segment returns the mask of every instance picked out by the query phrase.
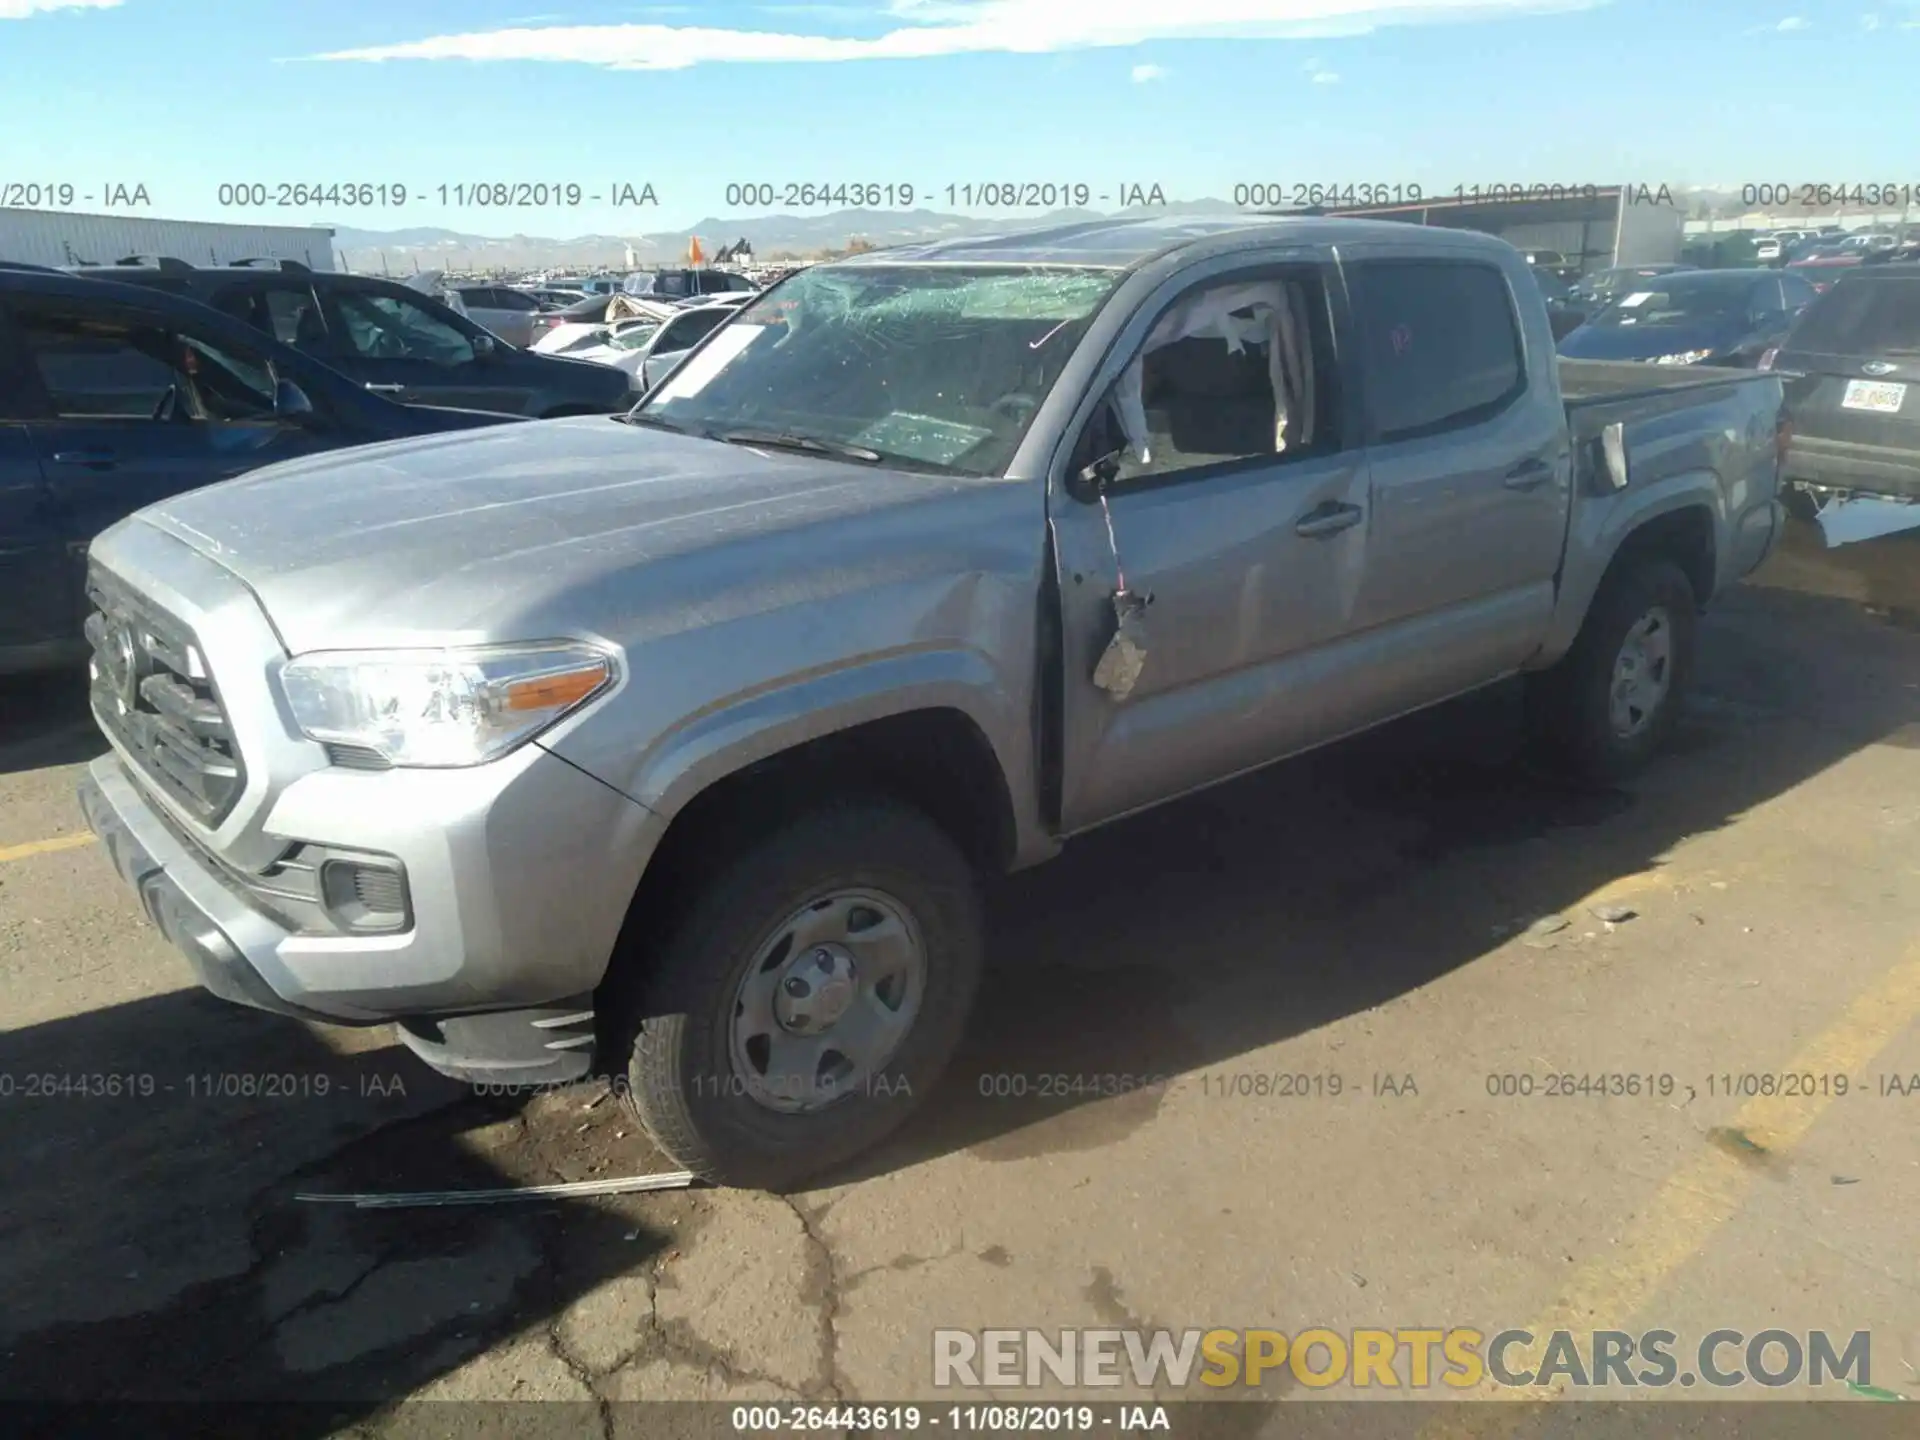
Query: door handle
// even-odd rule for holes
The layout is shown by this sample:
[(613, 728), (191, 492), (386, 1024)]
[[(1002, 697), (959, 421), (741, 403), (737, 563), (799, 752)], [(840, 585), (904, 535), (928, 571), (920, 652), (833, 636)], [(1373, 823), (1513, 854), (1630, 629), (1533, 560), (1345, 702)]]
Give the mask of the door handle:
[(1295, 532), (1302, 537), (1317, 538), (1329, 536), (1345, 530), (1359, 523), (1365, 514), (1360, 507), (1336, 502), (1329, 502), (1314, 509), (1296, 523)]
[(364, 388), (370, 392), (388, 394), (398, 394), (404, 392), (407, 386), (397, 383), (376, 383), (368, 382)]
[(55, 452), (52, 457), (55, 463), (71, 465), (77, 465), (100, 469), (112, 468), (116, 463), (116, 452), (111, 449), (99, 448)]
[(1530, 457), (1517, 463), (1506, 472), (1503, 482), (1506, 488), (1518, 491), (1527, 491), (1537, 488), (1548, 480), (1553, 473), (1553, 466), (1547, 461), (1538, 457)]

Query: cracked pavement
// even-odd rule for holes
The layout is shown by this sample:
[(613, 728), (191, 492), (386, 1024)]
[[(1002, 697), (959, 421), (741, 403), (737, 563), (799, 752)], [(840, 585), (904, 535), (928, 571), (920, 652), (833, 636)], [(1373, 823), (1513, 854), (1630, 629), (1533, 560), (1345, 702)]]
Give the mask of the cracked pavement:
[[(430, 1075), (383, 1031), (305, 1027), (202, 996), (90, 844), (44, 849), (0, 866), (0, 1396), (311, 1399), (293, 1433), (434, 1434), (401, 1399), (545, 1401), (599, 1433), (666, 1433), (627, 1400), (928, 1400), (934, 1328), (1522, 1324), (1659, 1218), (1660, 1186), (1701, 1154), (1738, 1102), (1710, 1093), (1714, 1075), (1775, 1068), (1911, 953), (1920, 935), (1920, 541), (1901, 537), (1825, 553), (1800, 531), (1783, 554), (1704, 622), (1700, 697), (1672, 757), (1618, 795), (1571, 794), (1512, 764), (1509, 698), (1494, 693), (1088, 837), (1055, 863), (992, 887), (993, 967), (961, 1057), (918, 1121), (855, 1168), (794, 1196), (700, 1190), (481, 1207), (367, 1211), (294, 1201), (299, 1191), (459, 1188), (602, 1178), (666, 1169), (616, 1098), (582, 1085), (514, 1106)], [(1772, 1324), (1872, 1329), (1889, 1384), (1920, 1363), (1920, 1282), (1910, 1240), (1920, 1103), (1861, 1092), (1826, 1111), (1789, 1153), (1760, 1155), (1738, 1211), (1674, 1259), (1634, 1314), (1679, 1331)], [(81, 830), (72, 783), (96, 745), (72, 685), (44, 680), (0, 689), (0, 854)], [(1673, 1073), (1693, 1094), (1619, 1105), (1491, 1097), (1487, 1076), (1546, 1071)], [(1870, 1072), (1920, 1074), (1920, 1041), (1900, 1027)], [(119, 1097), (39, 1084), (65, 1076), (123, 1076)]]

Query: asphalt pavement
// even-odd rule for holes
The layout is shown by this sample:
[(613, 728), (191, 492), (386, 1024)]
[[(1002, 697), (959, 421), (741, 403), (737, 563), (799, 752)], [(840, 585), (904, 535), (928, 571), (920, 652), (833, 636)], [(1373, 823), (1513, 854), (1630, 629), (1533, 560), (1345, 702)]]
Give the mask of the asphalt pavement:
[[(664, 1169), (617, 1100), (587, 1085), (522, 1102), (477, 1096), (428, 1072), (384, 1031), (311, 1027), (222, 1004), (197, 991), (87, 836), (72, 795), (82, 764), (101, 749), (72, 678), (6, 683), (0, 704), (0, 1398), (312, 1400), (274, 1433), (405, 1432), (407, 1398), (563, 1401), (582, 1427), (660, 1434), (617, 1402), (644, 1399), (884, 1401), (991, 1398), (934, 1390), (935, 1329), (1438, 1327), (1871, 1332), (1874, 1388), (1920, 1398), (1920, 1263), (1913, 1244), (1920, 1129), (1920, 535), (1825, 550), (1804, 528), (1703, 622), (1699, 693), (1673, 751), (1633, 785), (1603, 795), (1566, 788), (1516, 762), (1516, 697), (1503, 688), (1103, 831), (991, 891), (992, 973), (960, 1061), (907, 1132), (848, 1172), (792, 1197), (702, 1189), (590, 1200), (383, 1211), (299, 1201), (298, 1193), (501, 1186), (616, 1177)], [(1351, 1387), (1316, 1388), (1282, 1365), (1255, 1392), (1268, 1399), (1369, 1398)], [(1809, 1398), (1805, 1380), (1735, 1398)]]

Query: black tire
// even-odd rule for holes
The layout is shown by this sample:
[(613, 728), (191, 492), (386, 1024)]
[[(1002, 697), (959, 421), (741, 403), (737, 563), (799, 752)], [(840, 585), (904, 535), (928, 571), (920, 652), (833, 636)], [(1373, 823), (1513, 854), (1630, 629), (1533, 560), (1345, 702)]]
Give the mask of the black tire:
[[(1692, 675), (1697, 626), (1697, 607), (1691, 582), (1675, 563), (1658, 557), (1626, 561), (1603, 581), (1571, 650), (1554, 667), (1529, 677), (1527, 696), (1531, 734), (1537, 748), (1559, 767), (1586, 781), (1608, 786), (1637, 774), (1666, 743), (1678, 721)], [(1656, 608), (1666, 613), (1669, 630), (1666, 692), (1638, 730), (1628, 736), (1616, 732), (1611, 713), (1614, 667), (1630, 632)]]
[[(978, 987), (984, 948), (975, 874), (953, 840), (918, 810), (884, 800), (860, 800), (810, 811), (737, 855), (694, 896), (635, 984), (626, 1098), (657, 1145), (680, 1166), (715, 1184), (784, 1191), (866, 1150), (899, 1126), (926, 1096), (955, 1051)], [(894, 1053), (870, 1082), (812, 1113), (780, 1113), (747, 1092), (755, 1077), (737, 1074), (730, 1041), (736, 995), (756, 954), (785, 919), (820, 896), (848, 887), (883, 891), (910, 915), (923, 940), (924, 986), (917, 1013)]]

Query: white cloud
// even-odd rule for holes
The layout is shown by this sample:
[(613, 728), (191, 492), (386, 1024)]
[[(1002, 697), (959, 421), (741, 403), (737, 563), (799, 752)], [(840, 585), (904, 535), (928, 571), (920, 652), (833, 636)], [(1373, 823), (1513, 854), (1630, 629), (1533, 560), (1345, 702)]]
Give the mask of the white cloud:
[(1041, 54), (1181, 39), (1252, 40), (1358, 35), (1391, 25), (1478, 19), (1594, 8), (1611, 0), (1187, 0), (1176, 6), (1161, 0), (885, 0), (868, 10), (875, 22), (892, 27), (875, 36), (861, 37), (653, 24), (523, 27), (460, 33), (322, 54), (318, 59), (366, 61), (403, 60), (538, 61), (587, 64), (616, 69), (675, 70), (706, 63), (813, 63), (922, 58), (969, 53)]
[(1789, 32), (1805, 30), (1811, 28), (1809, 20), (1796, 15), (1782, 19), (1774, 28), (1780, 32)]
[(1140, 64), (1132, 67), (1131, 76), (1134, 83), (1139, 84), (1149, 83), (1163, 79), (1167, 73), (1165, 68), (1156, 64)]
[(1311, 58), (1305, 62), (1303, 67), (1314, 84), (1334, 84), (1340, 81), (1340, 74), (1329, 69), (1317, 58)]
[(123, 0), (0, 0), (0, 20), (15, 20), (28, 18), (37, 13), (45, 13), (67, 9), (96, 8), (112, 8), (121, 4)]

